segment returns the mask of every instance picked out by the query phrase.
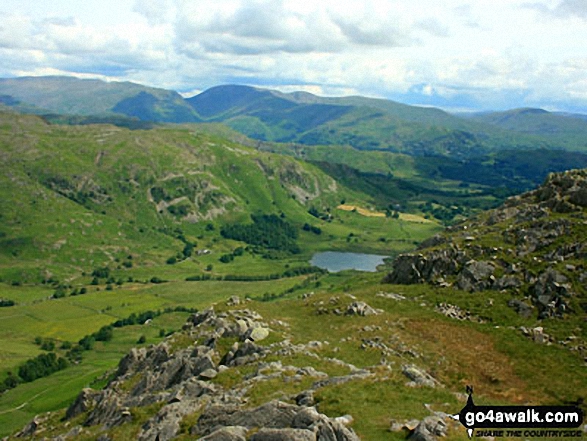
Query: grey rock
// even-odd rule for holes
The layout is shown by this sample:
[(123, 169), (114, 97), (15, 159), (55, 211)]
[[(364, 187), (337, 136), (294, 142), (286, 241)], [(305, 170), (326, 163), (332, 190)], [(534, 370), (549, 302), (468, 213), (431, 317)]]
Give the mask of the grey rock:
[(118, 370), (116, 375), (120, 377), (131, 371), (136, 371), (139, 365), (141, 365), (145, 362), (147, 351), (145, 348), (132, 348), (126, 356), (122, 358), (119, 363)]
[(70, 419), (75, 417), (81, 414), (86, 412), (95, 406), (97, 399), (101, 392), (88, 388), (84, 388), (80, 393), (73, 404), (67, 409), (66, 414), (66, 419)]
[(421, 249), (431, 248), (446, 243), (447, 241), (446, 237), (444, 237), (438, 234), (437, 234), (432, 237), (422, 242), (418, 247), (419, 251)]
[(457, 282), (457, 286), (461, 289), (469, 292), (484, 290), (490, 288), (494, 281), (492, 278), (495, 270), (495, 266), (489, 262), (481, 261), (473, 261), (466, 264), (465, 268), (460, 272)]
[(381, 314), (381, 311), (373, 308), (366, 303), (361, 301), (355, 301), (350, 304), (347, 309), (346, 315), (352, 315), (365, 316), (376, 315)]
[(241, 304), (241, 300), (240, 300), (239, 296), (231, 296), (226, 303), (227, 306), (236, 306)]
[(257, 360), (267, 352), (267, 348), (262, 347), (248, 340), (238, 346), (238, 344), (234, 345), (232, 349), (224, 355), (220, 363), (221, 365), (232, 366), (237, 366), (252, 362)]
[(399, 256), (393, 263), (393, 271), (386, 276), (383, 281), (384, 283), (401, 284), (415, 284), (427, 282), (431, 282), (439, 278), (457, 274), (461, 266), (465, 263), (467, 259), (464, 253), (453, 247), (450, 248), (430, 251), (426, 255), (422, 254), (404, 254)]
[(522, 287), (522, 281), (517, 277), (511, 275), (507, 275), (499, 278), (495, 281), (493, 288), (498, 290), (511, 289), (516, 289)]
[(302, 392), (295, 397), (296, 404), (300, 406), (314, 406), (315, 402), (314, 395), (312, 390), (308, 390)]
[(219, 429), (204, 437), (200, 438), (200, 441), (246, 441), (247, 428), (240, 426), (227, 426)]
[(122, 398), (112, 389), (104, 389), (96, 399), (96, 406), (89, 414), (84, 424), (86, 426), (90, 426), (102, 424), (107, 428), (111, 428), (122, 424), (133, 419), (127, 407), (124, 403)]
[(533, 297), (536, 305), (540, 311), (539, 318), (543, 318), (555, 316), (562, 316), (568, 307), (566, 299), (574, 294), (571, 285), (568, 281), (567, 277), (552, 268), (549, 268), (540, 275), (533, 288)]
[(141, 441), (166, 441), (174, 438), (178, 433), (181, 427), (181, 422), (185, 416), (193, 413), (198, 410), (200, 405), (197, 401), (190, 401), (185, 400), (169, 404), (160, 409), (158, 413), (144, 424), (138, 438)]
[(437, 437), (444, 437), (447, 433), (447, 426), (443, 418), (436, 416), (428, 416), (420, 422), (408, 439), (412, 441), (437, 441)]
[(226, 426), (241, 426), (249, 428), (259, 427), (274, 428), (280, 428), (291, 427), (294, 418), (298, 411), (298, 406), (292, 405), (278, 401), (272, 401), (254, 409), (244, 410), (227, 406), (212, 406), (205, 410), (200, 417), (194, 429), (196, 434), (207, 435), (219, 427)]
[(211, 368), (205, 370), (199, 374), (198, 378), (203, 380), (205, 381), (210, 380), (216, 377), (218, 373), (215, 369)]
[(25, 438), (32, 437), (47, 419), (47, 416), (40, 416), (38, 415), (33, 418), (33, 420), (26, 425), (22, 430), (15, 435), (16, 438)]
[(316, 434), (311, 430), (286, 428), (284, 429), (262, 429), (251, 437), (249, 441), (316, 441)]
[(217, 392), (218, 386), (209, 382), (199, 380), (195, 378), (191, 378), (180, 385), (169, 397), (167, 401), (170, 403), (179, 402), (187, 400), (193, 400), (204, 395), (211, 395)]
[(312, 428), (324, 420), (324, 417), (313, 407), (304, 407), (306, 408), (301, 408), (295, 416), (292, 422), (292, 428), (308, 429)]
[(419, 386), (436, 387), (438, 383), (435, 379), (423, 370), (414, 365), (403, 365), (402, 368), (402, 372), (411, 382), (407, 385), (414, 386)]
[(248, 338), (249, 339), (253, 341), (259, 341), (263, 340), (269, 336), (269, 329), (264, 327), (258, 327), (250, 328), (245, 332), (243, 340)]
[(533, 314), (534, 307), (520, 300), (516, 299), (513, 299), (508, 302), (508, 306), (512, 308), (521, 316), (525, 318), (530, 318)]

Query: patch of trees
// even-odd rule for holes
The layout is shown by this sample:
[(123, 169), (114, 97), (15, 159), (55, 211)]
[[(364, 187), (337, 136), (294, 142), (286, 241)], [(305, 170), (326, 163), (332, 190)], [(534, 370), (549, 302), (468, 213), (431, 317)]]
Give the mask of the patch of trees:
[(8, 307), (16, 305), (14, 304), (16, 303), (12, 300), (0, 299), (0, 307)]
[(62, 357), (58, 357), (55, 353), (51, 352), (46, 354), (41, 354), (35, 358), (27, 361), (18, 368), (18, 375), (22, 380), (24, 382), (31, 382), (39, 378), (45, 377), (53, 373), (66, 368), (68, 364), (67, 360)]
[(18, 368), (18, 371), (16, 375), (11, 372), (9, 372), (3, 383), (0, 387), (0, 391), (8, 390), (15, 387), (21, 383), (31, 382), (39, 378), (45, 377), (53, 373), (66, 368), (68, 365), (68, 361), (62, 357), (58, 357), (54, 352), (48, 352), (28, 360)]
[(262, 248), (283, 251), (295, 254), (300, 252), (300, 249), (296, 242), (298, 235), (297, 229), (291, 224), (274, 214), (269, 215), (251, 215), (253, 222), (252, 224), (239, 224), (225, 225), (221, 230), (221, 234), (224, 238), (242, 241), (251, 245), (257, 246)]
[(428, 214), (441, 221), (443, 224), (448, 225), (454, 221), (455, 217), (467, 214), (466, 208), (462, 206), (456, 206), (446, 207), (442, 205), (436, 200), (432, 200), (420, 205), (421, 212)]
[(237, 281), (248, 282), (265, 281), (296, 277), (301, 275), (314, 274), (324, 274), (328, 271), (314, 266), (308, 266), (304, 267), (290, 268), (281, 273), (276, 273), (264, 275), (233, 275), (229, 274), (222, 276), (213, 276), (209, 274), (196, 275), (188, 277), (184, 280), (189, 281), (204, 281), (208, 280), (221, 281)]
[(245, 250), (243, 247), (238, 247), (231, 253), (222, 255), (219, 259), (220, 262), (224, 263), (228, 263), (233, 261), (235, 257), (238, 257), (243, 255)]
[(94, 269), (91, 275), (96, 278), (101, 279), (103, 278), (106, 279), (110, 277), (110, 269), (107, 267), (101, 267), (103, 268), (98, 268)]
[(327, 212), (323, 212), (319, 211), (316, 207), (312, 206), (308, 211), (309, 214), (316, 218), (326, 221), (330, 222), (332, 220), (332, 216), (331, 214)]
[[(82, 353), (92, 349), (96, 342), (106, 342), (112, 340), (114, 329), (134, 325), (142, 325), (149, 320), (164, 314), (179, 312), (197, 313), (198, 309), (178, 306), (177, 307), (154, 311), (150, 310), (139, 314), (133, 313), (127, 318), (118, 320), (112, 324), (104, 326), (97, 331), (80, 339), (77, 344), (73, 345), (69, 342), (63, 342), (61, 349), (68, 350), (65, 358), (57, 356), (54, 352), (45, 353), (27, 361), (19, 367), (17, 376), (9, 371), (8, 376), (0, 386), (0, 392), (16, 387), (20, 383), (33, 381), (39, 378), (45, 377), (53, 373), (66, 368), (71, 363), (76, 363), (82, 361)], [(36, 336), (35, 343), (45, 350), (52, 350), (56, 347), (54, 341)]]
[(305, 231), (311, 232), (317, 235), (320, 235), (322, 232), (321, 228), (305, 223), (302, 228)]
[(167, 211), (172, 215), (179, 218), (185, 217), (189, 214), (190, 206), (185, 204), (180, 204), (176, 205), (171, 205), (167, 207)]
[[(68, 294), (72, 296), (82, 295), (87, 293), (87, 288), (83, 287), (79, 289), (78, 288), (74, 288), (70, 285), (59, 284), (56, 288), (52, 296), (53, 299), (57, 299), (62, 298), (67, 296), (67, 290), (71, 290)], [(92, 281), (93, 284), (99, 284), (98, 279), (95, 278), (96, 282)]]
[(187, 259), (192, 256), (194, 248), (198, 244), (190, 242), (186, 240), (183, 250), (175, 255), (167, 259), (166, 264), (174, 264), (182, 261)]

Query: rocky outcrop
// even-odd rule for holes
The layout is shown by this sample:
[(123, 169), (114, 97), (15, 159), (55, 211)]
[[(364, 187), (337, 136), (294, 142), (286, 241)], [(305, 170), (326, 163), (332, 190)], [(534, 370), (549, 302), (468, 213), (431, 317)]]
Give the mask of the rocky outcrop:
[[(81, 421), (81, 425), (71, 427), (59, 440), (74, 439), (87, 428), (97, 428), (100, 438), (109, 439), (110, 430), (126, 424), (137, 424), (138, 409), (155, 409), (148, 420), (141, 421), (137, 439), (141, 441), (164, 441), (173, 439), (182, 433), (208, 440), (340, 440), (355, 441), (359, 439), (352, 429), (346, 426), (353, 418), (349, 416), (339, 419), (326, 417), (314, 408), (314, 391), (327, 386), (369, 378), (373, 373), (339, 362), (350, 369), (351, 374), (332, 378), (310, 366), (302, 368), (284, 365), (278, 361), (264, 361), (268, 355), (302, 354), (318, 357), (311, 349), (317, 349), (329, 343), (316, 341), (295, 345), (287, 340), (265, 346), (255, 343), (273, 332), (258, 314), (247, 309), (216, 313), (212, 308), (190, 317), (182, 332), (170, 337), (160, 344), (140, 349), (132, 349), (120, 362), (113, 379), (101, 392), (85, 388), (66, 412), (66, 421)], [(312, 379), (310, 388), (289, 397), (290, 403), (274, 399), (256, 407), (247, 406), (247, 393), (254, 385), (272, 380), (301, 382), (305, 378)], [(248, 373), (239, 383), (230, 388), (225, 388), (211, 380), (227, 369), (238, 369), (244, 365)], [(21, 437), (31, 437), (44, 431), (45, 419), (36, 418), (20, 433)], [(353, 302), (356, 315), (367, 315), (378, 312), (362, 302)], [(235, 342), (228, 348), (217, 343), (225, 336)]]
[(401, 255), (393, 262), (393, 271), (384, 278), (384, 282), (395, 284), (414, 284), (427, 282), (434, 283), (447, 276), (457, 274), (463, 265), (469, 260), (465, 253), (453, 247), (447, 249), (437, 250), (433, 250), (428, 253), (408, 254)]
[(191, 435), (208, 436), (218, 431), (218, 427), (243, 427), (247, 429), (262, 428), (250, 440), (313, 440), (322, 439), (345, 440), (359, 440), (355, 433), (339, 422), (331, 419), (317, 412), (315, 408), (298, 406), (277, 401), (272, 401), (259, 407), (252, 409), (246, 409), (230, 408), (226, 406), (216, 406), (208, 408), (200, 417), (197, 423), (191, 430)]
[(416, 427), (413, 432), (409, 437), (409, 441), (437, 441), (439, 437), (443, 437), (447, 435), (448, 428), (444, 418), (435, 415), (431, 415), (423, 419)]
[(587, 169), (550, 175), (542, 186), (536, 190), (510, 199), (501, 207), (470, 220), (424, 242), (416, 253), (400, 255), (393, 263), (393, 270), (384, 278), (384, 282), (395, 284), (414, 284), (425, 283), (472, 292), (491, 290), (512, 294), (516, 297), (507, 303), (525, 318), (536, 314), (540, 318), (558, 317), (580, 310), (581, 298), (587, 295), (584, 262), (587, 257), (587, 244), (584, 239), (587, 232), (586, 196), (587, 192)]
[(402, 367), (402, 373), (411, 381), (406, 384), (409, 386), (424, 386), (433, 388), (439, 385), (438, 381), (426, 372), (420, 368), (414, 365), (406, 365)]

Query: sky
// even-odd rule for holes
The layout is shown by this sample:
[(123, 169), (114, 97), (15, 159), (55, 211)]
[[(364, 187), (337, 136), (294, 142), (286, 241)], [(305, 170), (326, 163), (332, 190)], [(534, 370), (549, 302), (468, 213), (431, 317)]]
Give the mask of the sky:
[(587, 0), (141, 0), (2, 0), (0, 7), (0, 77), (67, 75), (111, 81), (128, 81), (175, 90), (187, 97), (219, 84), (243, 84), (277, 89), (286, 92), (301, 90), (325, 96), (359, 95), (390, 99), (410, 104), (440, 107), (452, 111), (480, 111), (527, 107), (540, 107), (548, 110), (587, 113)]

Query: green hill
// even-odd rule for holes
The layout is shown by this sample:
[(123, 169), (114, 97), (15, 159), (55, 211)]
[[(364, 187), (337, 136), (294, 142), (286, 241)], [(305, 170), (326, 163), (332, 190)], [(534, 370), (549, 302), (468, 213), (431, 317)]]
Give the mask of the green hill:
[(52, 126), (35, 117), (1, 113), (0, 141), (2, 148), (0, 213), (2, 217), (0, 265), (4, 278), (25, 282), (41, 280), (43, 272), (83, 272), (110, 260), (126, 259), (128, 254), (140, 254), (145, 262), (179, 247), (177, 229), (193, 237), (201, 234), (206, 224), (221, 219), (225, 222), (246, 220), (252, 212), (281, 213), (302, 224), (313, 219), (307, 212), (310, 206), (336, 205), (340, 199), (352, 193), (337, 186), (336, 182), (313, 166), (288, 157), (259, 152), (189, 128), (179, 129), (162, 128), (146, 131), (130, 131), (112, 126)]
[[(23, 430), (19, 438), (124, 439), (186, 439), (240, 430), (240, 439), (315, 439), (323, 432), (333, 439), (402, 440), (435, 427), (450, 440), (466, 440), (465, 429), (444, 416), (458, 412), (465, 404), (465, 386), (474, 385), (476, 404), (521, 404), (544, 405), (581, 403), (587, 391), (583, 370), (585, 353), (584, 304), (585, 171), (554, 175), (535, 192), (511, 199), (505, 206), (464, 222), (425, 242), (418, 252), (396, 259), (394, 267), (367, 274), (350, 271), (327, 273), (308, 266), (309, 257), (317, 250), (371, 251), (390, 256), (409, 251), (441, 230), (439, 224), (412, 213), (377, 211), (397, 194), (430, 213), (457, 201), (497, 202), (486, 186), (443, 178), (441, 166), (412, 156), (329, 146), (273, 145), (252, 142), (256, 149), (225, 139), (231, 130), (213, 125), (156, 126), (149, 130), (130, 130), (110, 125), (53, 125), (38, 117), (0, 111), (0, 385), (0, 437)], [(268, 148), (293, 150), (300, 158), (262, 151)]]
[(580, 115), (566, 114), (559, 114), (546, 111), (542, 109), (528, 109), (516, 109), (504, 112), (496, 112), (479, 114), (471, 116), (472, 120), (520, 133), (539, 136), (562, 148), (579, 151), (584, 151), (587, 146), (587, 121), (584, 116)]
[(286, 94), (274, 91), (244, 86), (227, 85), (215, 87), (186, 100), (194, 109), (208, 121), (221, 122), (254, 139), (279, 142), (294, 142), (309, 145), (345, 145), (364, 150), (385, 150), (421, 156), (438, 155), (459, 158), (466, 158), (504, 149), (530, 149), (555, 146), (540, 137), (513, 132), (487, 124), (454, 116), (438, 109), (410, 106), (386, 100), (358, 97), (330, 98), (318, 97), (308, 93), (296, 93)]
[(42, 114), (53, 114), (50, 120), (73, 124), (83, 124), (110, 121), (115, 124), (132, 128), (147, 128), (136, 121), (181, 123), (202, 121), (223, 123), (253, 139), (286, 143), (294, 142), (306, 145), (341, 145), (363, 150), (381, 150), (419, 156), (440, 156), (463, 160), (505, 150), (563, 149), (581, 152), (585, 150), (585, 122), (579, 118), (521, 109), (504, 114), (479, 115), (466, 118), (449, 114), (439, 109), (411, 106), (387, 100), (355, 96), (334, 98), (320, 97), (307, 93), (297, 92), (288, 94), (266, 89), (235, 85), (217, 86), (186, 100), (175, 92), (131, 83), (106, 82), (98, 80), (83, 80), (71, 77), (26, 77), (0, 80), (0, 102), (19, 111)]
[(129, 82), (106, 82), (99, 80), (92, 80), (56, 76), (52, 77), (25, 77), (10, 79), (0, 79), (0, 94), (38, 108), (39, 112), (86, 116), (95, 115), (108, 115), (117, 114), (155, 122), (188, 122), (199, 121), (198, 117), (178, 93), (167, 90), (152, 88)]

